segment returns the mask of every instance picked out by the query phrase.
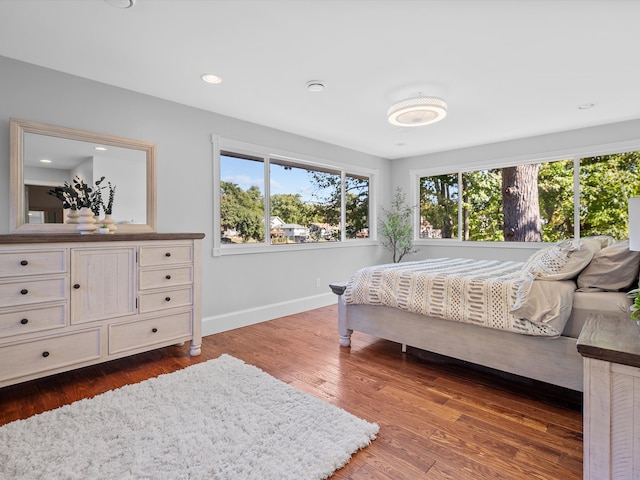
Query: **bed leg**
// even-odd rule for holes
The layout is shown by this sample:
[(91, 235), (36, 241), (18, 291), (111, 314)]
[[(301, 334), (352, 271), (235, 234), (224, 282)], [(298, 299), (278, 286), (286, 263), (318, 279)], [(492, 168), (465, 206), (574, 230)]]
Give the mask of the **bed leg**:
[(347, 328), (347, 309), (342, 295), (339, 295), (338, 300), (338, 331), (340, 338), (339, 342), (341, 347), (349, 347), (351, 344), (351, 336), (354, 330)]
[(339, 339), (340, 346), (345, 347), (350, 347), (351, 341), (351, 335), (352, 331), (348, 331), (348, 335), (340, 335), (340, 341)]
[(404, 343), (401, 344), (401, 349), (402, 353), (406, 353), (407, 351), (407, 345)]

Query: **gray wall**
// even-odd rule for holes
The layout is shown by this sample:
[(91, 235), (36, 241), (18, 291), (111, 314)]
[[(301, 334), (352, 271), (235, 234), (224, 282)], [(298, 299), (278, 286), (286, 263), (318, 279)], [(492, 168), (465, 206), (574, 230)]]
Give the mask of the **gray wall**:
[[(223, 116), (12, 60), (0, 56), (0, 233), (9, 233), (9, 119), (13, 117), (148, 141), (157, 144), (157, 231), (162, 232), (204, 232), (202, 269), (204, 333), (211, 333), (335, 302), (336, 297), (327, 288), (328, 282), (344, 280), (358, 267), (383, 261), (385, 252), (377, 246), (362, 246), (212, 257), (212, 238), (214, 203), (212, 184), (213, 168), (211, 134), (340, 162), (346, 164), (379, 170), (379, 178), (389, 182), (389, 162), (379, 158)], [(387, 200), (390, 187), (383, 182), (380, 194), (381, 201)], [(315, 287), (318, 277), (322, 287)]]

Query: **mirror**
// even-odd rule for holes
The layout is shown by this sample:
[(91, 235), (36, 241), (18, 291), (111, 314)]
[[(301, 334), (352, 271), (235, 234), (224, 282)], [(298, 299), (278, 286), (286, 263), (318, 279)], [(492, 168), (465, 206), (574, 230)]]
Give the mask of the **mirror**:
[[(10, 119), (10, 184), (11, 192), (10, 229), (12, 233), (75, 233), (76, 225), (67, 223), (60, 201), (48, 194), (49, 190), (66, 182), (71, 184), (76, 174), (93, 189), (95, 181), (105, 176), (104, 185), (109, 182), (116, 187), (112, 213), (120, 233), (155, 232), (156, 214), (156, 188), (155, 173), (156, 149), (154, 144), (146, 142), (17, 119)], [(102, 194), (106, 203), (109, 190), (105, 189)]]

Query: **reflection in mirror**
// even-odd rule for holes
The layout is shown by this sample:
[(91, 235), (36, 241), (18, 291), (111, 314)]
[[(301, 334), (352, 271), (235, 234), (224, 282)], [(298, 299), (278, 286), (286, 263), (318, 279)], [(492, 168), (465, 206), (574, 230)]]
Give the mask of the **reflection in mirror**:
[[(11, 167), (12, 233), (73, 232), (75, 225), (66, 224), (66, 216), (59, 199), (47, 193), (54, 187), (72, 183), (73, 178), (77, 176), (91, 187), (95, 186), (95, 181), (105, 176), (104, 185), (108, 182), (117, 187), (113, 207), (113, 217), (118, 225), (118, 232), (126, 233), (155, 231), (155, 146), (150, 143), (53, 126), (40, 123), (11, 119)], [(108, 189), (104, 189), (106, 193), (105, 204), (108, 199)]]

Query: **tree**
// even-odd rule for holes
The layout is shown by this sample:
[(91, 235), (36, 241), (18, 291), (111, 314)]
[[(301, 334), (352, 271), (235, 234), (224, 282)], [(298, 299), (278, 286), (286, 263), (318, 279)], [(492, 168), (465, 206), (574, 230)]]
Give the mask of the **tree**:
[(264, 200), (259, 188), (254, 185), (245, 191), (234, 183), (222, 181), (221, 184), (221, 206), (220, 204), (221, 228), (224, 230), (231, 229), (235, 230), (243, 237), (243, 241), (246, 242), (251, 240), (260, 241), (264, 240)]
[(413, 237), (412, 218), (414, 207), (406, 205), (405, 200), (406, 196), (402, 193), (402, 189), (398, 187), (391, 203), (391, 209), (389, 210), (382, 208), (382, 218), (380, 222), (380, 233), (383, 238), (382, 245), (393, 253), (393, 263), (399, 263), (405, 255), (417, 252), (413, 248)]
[(503, 232), (505, 241), (528, 242), (537, 242), (542, 241), (540, 211), (538, 197), (538, 176), (539, 164), (526, 164), (502, 169), (502, 202), (504, 218)]

